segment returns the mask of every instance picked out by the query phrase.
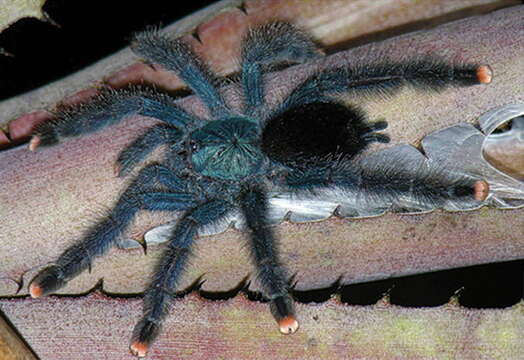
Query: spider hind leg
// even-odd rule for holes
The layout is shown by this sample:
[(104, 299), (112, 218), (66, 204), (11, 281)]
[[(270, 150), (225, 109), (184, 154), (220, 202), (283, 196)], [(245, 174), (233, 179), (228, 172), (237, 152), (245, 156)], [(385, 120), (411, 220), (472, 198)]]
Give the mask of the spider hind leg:
[(285, 267), (280, 263), (278, 249), (276, 243), (276, 239), (266, 219), (268, 210), (267, 197), (263, 190), (257, 187), (245, 189), (240, 200), (240, 204), (247, 226), (250, 231), (249, 236), (249, 245), (253, 261), (257, 269), (258, 278), (265, 294), (270, 299), (270, 309), (273, 316), (279, 325), (280, 331), (284, 334), (290, 334), (295, 332), (298, 328), (298, 324), (294, 312), (293, 300), (290, 294)]
[(217, 221), (227, 213), (231, 207), (229, 203), (221, 200), (213, 200), (197, 205), (187, 212), (179, 222), (171, 234), (168, 246), (156, 268), (153, 280), (144, 297), (143, 314), (141, 319), (136, 325), (133, 332), (130, 350), (133, 354), (139, 357), (145, 357), (149, 346), (159, 334), (163, 322), (169, 311), (179, 279), (188, 261), (190, 255), (193, 242), (199, 228), (213, 222)]

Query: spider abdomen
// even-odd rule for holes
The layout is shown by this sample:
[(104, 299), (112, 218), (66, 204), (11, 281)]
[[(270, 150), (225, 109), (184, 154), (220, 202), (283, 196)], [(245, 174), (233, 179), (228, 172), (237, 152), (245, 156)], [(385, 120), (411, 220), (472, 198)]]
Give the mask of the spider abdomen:
[[(373, 131), (385, 128), (385, 122), (378, 128), (366, 122), (366, 117), (359, 109), (331, 101), (301, 104), (278, 114), (272, 118), (266, 123), (262, 136), (262, 149), (267, 156), (281, 163), (293, 163), (307, 159), (320, 159), (337, 155), (342, 155), (351, 157), (361, 152), (369, 143), (370, 135)], [(386, 134), (379, 138), (384, 141), (388, 140)]]

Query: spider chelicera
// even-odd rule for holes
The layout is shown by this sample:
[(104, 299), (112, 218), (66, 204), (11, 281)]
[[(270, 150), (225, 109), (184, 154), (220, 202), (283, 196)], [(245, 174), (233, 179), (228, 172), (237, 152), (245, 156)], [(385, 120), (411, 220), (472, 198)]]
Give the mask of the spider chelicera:
[(307, 35), (286, 22), (273, 22), (250, 30), (244, 38), (241, 54), (240, 86), (243, 93), (243, 107), (236, 111), (225, 102), (216, 77), (182, 40), (169, 38), (155, 31), (149, 31), (136, 35), (132, 43), (132, 50), (146, 60), (177, 74), (209, 109), (209, 118), (201, 118), (184, 110), (169, 96), (156, 91), (136, 88), (106, 91), (89, 103), (57, 112), (56, 119), (36, 127), (29, 149), (56, 144), (65, 138), (92, 132), (136, 114), (161, 120), (125, 148), (118, 156), (117, 166), (120, 177), (126, 175), (160, 145), (166, 145), (164, 161), (144, 166), (117, 201), (110, 213), (86, 231), (82, 239), (68, 249), (53, 263), (41, 271), (30, 283), (30, 295), (35, 298), (55, 291), (88, 267), (94, 257), (101, 255), (116, 242), (139, 210), (182, 212), (144, 298), (143, 316), (134, 329), (130, 349), (136, 356), (144, 356), (159, 332), (199, 228), (218, 221), (230, 211), (240, 209), (248, 229), (249, 248), (264, 294), (270, 301), (270, 309), (283, 333), (294, 333), (298, 327), (285, 266), (281, 263), (274, 235), (267, 222), (269, 189), (299, 193), (335, 188), (358, 194), (360, 202), (375, 196), (391, 199), (393, 211), (396, 198), (409, 197), (420, 203), (438, 207), (450, 199), (463, 198), (480, 202), (486, 199), (490, 187), (485, 181), (421, 169), (410, 172), (396, 170), (394, 163), (379, 166), (359, 160), (362, 151), (372, 142), (388, 142), (388, 136), (379, 132), (387, 127), (386, 121), (371, 123), (356, 105), (346, 105), (332, 96), (341, 93), (392, 95), (405, 85), (425, 90), (438, 90), (450, 86), (464, 86), (490, 83), (492, 75), (490, 66), (474, 64), (455, 65), (433, 58), (399, 62), (386, 61), (354, 67), (318, 69), (293, 89), (277, 107), (270, 107), (265, 101), (268, 90), (263, 76), (272, 65), (297, 63), (320, 57), (317, 48)]

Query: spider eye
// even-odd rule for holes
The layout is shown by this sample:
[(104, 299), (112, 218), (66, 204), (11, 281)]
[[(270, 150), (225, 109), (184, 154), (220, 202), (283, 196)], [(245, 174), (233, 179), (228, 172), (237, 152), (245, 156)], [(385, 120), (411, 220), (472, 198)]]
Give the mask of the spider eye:
[(198, 152), (200, 148), (200, 145), (194, 140), (190, 140), (189, 145), (192, 152), (193, 153)]

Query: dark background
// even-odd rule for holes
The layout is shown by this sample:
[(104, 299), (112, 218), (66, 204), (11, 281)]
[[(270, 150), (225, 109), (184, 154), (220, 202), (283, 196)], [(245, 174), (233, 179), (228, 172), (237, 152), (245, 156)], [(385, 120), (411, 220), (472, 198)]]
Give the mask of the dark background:
[(34, 89), (79, 70), (127, 46), (131, 35), (135, 32), (143, 30), (149, 25), (167, 25), (214, 2), (210, 0), (175, 1), (155, 0), (140, 1), (100, 0), (79, 1), (59, 0), (48, 0), (43, 9), (58, 26), (32, 18), (21, 19), (0, 34), (0, 47), (14, 56), (10, 57), (0, 55), (0, 100)]
[[(0, 100), (28, 91), (72, 73), (127, 46), (131, 33), (145, 29), (147, 25), (166, 25), (213, 2), (208, 0), (195, 0), (184, 2), (153, 0), (138, 2), (98, 0), (83, 1), (49, 0), (43, 8), (60, 27), (34, 19), (22, 19), (0, 34), (0, 47), (11, 53), (13, 57), (0, 56)], [(407, 306), (433, 306), (445, 304), (455, 292), (460, 289), (459, 298), (461, 304), (468, 307), (505, 307), (515, 304), (522, 298), (524, 290), (524, 260), (503, 263), (484, 265), (356, 285), (339, 288), (337, 284), (328, 289), (294, 293), (299, 301), (326, 301), (333, 292), (341, 293), (343, 301), (353, 304), (373, 304), (388, 291), (392, 303)], [(524, 229), (514, 229), (520, 232)]]

